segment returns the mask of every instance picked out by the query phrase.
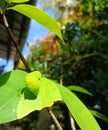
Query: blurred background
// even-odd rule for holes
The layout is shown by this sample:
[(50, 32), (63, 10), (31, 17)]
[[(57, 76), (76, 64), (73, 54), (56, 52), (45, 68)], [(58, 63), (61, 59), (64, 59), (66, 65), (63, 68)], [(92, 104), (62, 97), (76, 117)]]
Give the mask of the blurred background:
[[(26, 35), (21, 46), (23, 55), (24, 55), (29, 66), (31, 70), (38, 70), (42, 72), (46, 77), (56, 80), (58, 82), (62, 81), (63, 85), (68, 86), (72, 85), (77, 86), (81, 86), (89, 91), (94, 95), (91, 97), (77, 92), (75, 92), (78, 96), (86, 105), (90, 109), (96, 110), (102, 113), (108, 117), (108, 19), (107, 15), (108, 9), (108, 1), (106, 0), (60, 0), (39, 0), (35, 1), (29, 1), (33, 4), (45, 11), (50, 15), (56, 19), (58, 25), (61, 29), (64, 41), (62, 41), (53, 33), (32, 20), (28, 22), (26, 29)], [(51, 120), (46, 110), (42, 110), (41, 112), (34, 112), (24, 118), (20, 120), (5, 124), (6, 125), (0, 125), (0, 130), (57, 130), (55, 126)], [(12, 69), (19, 69), (26, 70), (22, 62), (19, 58), (19, 56), (16, 60), (16, 56), (11, 56), (13, 55), (12, 50), (8, 54), (0, 57), (0, 67), (1, 73), (8, 71)], [(64, 130), (72, 130), (70, 120), (69, 113), (65, 105), (60, 103), (61, 104), (56, 104), (51, 108), (60, 122)], [(103, 130), (108, 130), (108, 122), (103, 121), (97, 118), (96, 118), (99, 124)], [(76, 130), (80, 130), (78, 126), (75, 121)]]

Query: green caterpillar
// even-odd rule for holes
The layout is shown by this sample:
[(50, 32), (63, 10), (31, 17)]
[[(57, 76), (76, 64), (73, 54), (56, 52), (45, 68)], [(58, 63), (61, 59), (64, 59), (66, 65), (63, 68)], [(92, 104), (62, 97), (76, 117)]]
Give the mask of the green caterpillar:
[(40, 72), (39, 71), (35, 71), (30, 73), (26, 76), (25, 81), (26, 85), (29, 90), (36, 96), (37, 96), (40, 86), (41, 88), (41, 83), (42, 77)]

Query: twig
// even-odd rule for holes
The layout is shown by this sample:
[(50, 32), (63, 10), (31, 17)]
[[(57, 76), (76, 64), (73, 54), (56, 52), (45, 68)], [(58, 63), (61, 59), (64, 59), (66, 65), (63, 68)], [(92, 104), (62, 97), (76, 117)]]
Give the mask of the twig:
[[(63, 130), (60, 124), (55, 116), (52, 112), (52, 111), (48, 109), (48, 111), (51, 117), (56, 125), (58, 129), (59, 130)], [(61, 77), (60, 82), (60, 84), (63, 84), (63, 79)]]
[(72, 118), (71, 114), (69, 114), (71, 126), (72, 130), (76, 130), (75, 123), (73, 117)]
[(27, 63), (26, 62), (26, 61), (21, 52), (20, 49), (19, 45), (15, 38), (13, 33), (12, 30), (11, 30), (5, 15), (0, 7), (0, 14), (2, 15), (3, 19), (4, 25), (12, 41), (13, 42), (16, 49), (21, 59), (24, 64), (27, 71), (28, 72), (30, 72), (31, 71)]
[(91, 54), (82, 55), (84, 56), (80, 56), (77, 58), (76, 56), (76, 59), (74, 63), (72, 64), (71, 68), (74, 68), (79, 61), (80, 63), (80, 61), (91, 57), (99, 55), (96, 53), (89, 53)]
[(63, 130), (60, 124), (55, 116), (52, 111), (47, 108), (48, 111), (53, 121), (58, 129), (59, 130)]

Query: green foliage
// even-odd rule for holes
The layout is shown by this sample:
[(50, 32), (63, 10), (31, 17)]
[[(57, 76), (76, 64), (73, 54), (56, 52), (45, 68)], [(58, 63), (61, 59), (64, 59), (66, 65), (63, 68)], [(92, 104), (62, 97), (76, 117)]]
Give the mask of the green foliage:
[(29, 0), (7, 0), (8, 3), (21, 3), (31, 1)]
[(0, 0), (0, 7), (4, 8), (2, 9), (7, 9), (6, 5), (7, 6), (8, 4), (8, 6), (12, 3), (22, 3), (30, 1), (28, 0)]
[[(42, 78), (41, 83), (41, 89), (40, 87), (39, 92), (37, 96), (37, 97), (33, 95), (34, 94), (30, 92), (28, 88), (27, 90), (25, 83), (25, 79), (28, 73), (20, 70), (16, 70), (14, 71), (13, 71), (6, 73), (5, 74), (0, 76), (0, 100), (1, 98), (0, 105), (0, 115), (3, 115), (1, 116), (0, 117), (0, 123), (4, 123), (7, 122), (24, 117), (25, 116), (35, 110), (39, 110), (43, 108), (52, 106), (55, 101), (61, 100), (61, 96), (59, 91), (55, 83), (52, 81), (45, 78)], [(36, 76), (36, 79), (33, 71), (31, 74), (33, 74), (32, 77), (36, 82), (37, 78)], [(20, 75), (20, 79), (19, 77)]]
[[(23, 71), (17, 70), (9, 72), (0, 76), (0, 119), (0, 123), (3, 123), (22, 118), (30, 113), (35, 110), (40, 110), (47, 107), (51, 107), (55, 102), (64, 100), (63, 101), (67, 106), (72, 115), (79, 126), (83, 130), (101, 130), (98, 124), (88, 109), (76, 95), (69, 90), (80, 92), (90, 95), (92, 91), (94, 94), (99, 93), (108, 97), (104, 94), (108, 93), (108, 90), (106, 90), (106, 85), (108, 81), (107, 77), (108, 75), (108, 70), (106, 66), (108, 65), (108, 54), (107, 47), (108, 41), (107, 34), (108, 24), (107, 19), (105, 12), (108, 9), (104, 2), (102, 2), (102, 9), (99, 2), (95, 1), (97, 0), (88, 2), (80, 1), (81, 6), (78, 6), (78, 9), (74, 8), (74, 10), (81, 14), (78, 18), (77, 12), (75, 12), (77, 19), (76, 21), (71, 21), (62, 25), (64, 29), (62, 31), (65, 42), (61, 41), (56, 37), (53, 37), (57, 44), (59, 42), (59, 51), (57, 55), (52, 55), (47, 53), (47, 57), (44, 57), (44, 53), (41, 51), (38, 57), (38, 62), (36, 58), (33, 60), (34, 65), (35, 67), (37, 63), (42, 70), (44, 64), (45, 70), (43, 74), (48, 76), (56, 80), (63, 80), (63, 86), (58, 84), (53, 81), (42, 76), (40, 72), (36, 71), (29, 74)], [(11, 9), (20, 13), (30, 18), (32, 18), (58, 35), (58, 37), (62, 39), (61, 32), (55, 20), (48, 15), (44, 12), (36, 7), (30, 5), (24, 4), (18, 4), (11, 7), (11, 3), (20, 3), (29, 1), (27, 0), (13, 0), (5, 1), (1, 0), (0, 3), (0, 7), (5, 8), (5, 12)], [(89, 107), (93, 107), (98, 104), (96, 103), (101, 101), (100, 97), (96, 99), (93, 97), (95, 101), (92, 102), (92, 105), (86, 100), (90, 98), (83, 98), (83, 100)], [(108, 120), (105, 116), (100, 113), (93, 111), (91, 111), (95, 116), (102, 119), (107, 122)], [(69, 86), (70, 84), (74, 84), (85, 87), (83, 89), (77, 86), (69, 87), (69, 89), (64, 86)], [(40, 58), (47, 58), (47, 60), (43, 60)], [(100, 15), (104, 11), (104, 16)], [(91, 91), (89, 93), (85, 88)], [(103, 107), (102, 103), (99, 105)], [(8, 4), (8, 9), (6, 5), (6, 4)], [(104, 91), (100, 91), (104, 89)]]
[[(38, 52), (38, 57), (36, 54), (32, 53), (31, 58), (30, 67), (35, 70), (39, 70), (50, 78), (50, 77), (58, 81), (62, 79), (63, 83), (63, 85), (68, 86), (72, 84), (75, 86), (80, 86), (90, 91), (90, 93), (94, 93), (92, 97), (82, 95), (77, 92), (77, 94), (84, 102), (89, 108), (100, 109), (100, 112), (106, 114), (104, 115), (108, 116), (108, 91), (107, 87), (108, 81), (108, 53), (107, 49), (108, 43), (108, 19), (107, 15), (108, 9), (108, 1), (106, 0), (102, 1), (94, 0), (89, 1), (87, 0), (86, 1), (82, 0), (80, 3), (73, 7), (69, 8), (70, 12), (67, 19), (67, 23), (63, 21), (61, 25), (63, 37), (65, 42), (62, 42), (58, 40), (58, 43), (56, 37), (54, 37), (55, 43), (57, 42), (59, 47), (58, 46), (59, 50), (57, 54), (53, 56), (52, 54), (48, 53), (46, 54), (45, 51)], [(42, 40), (40, 40), (40, 46), (38, 41), (37, 40), (38, 46), (34, 46), (34, 50), (40, 49), (41, 43), (48, 39), (46, 38)], [(99, 122), (102, 127), (102, 129), (108, 129), (108, 124), (104, 124), (102, 123), (104, 122), (99, 120)], [(45, 57), (45, 53), (47, 58), (47, 60), (42, 60), (42, 57)], [(65, 8), (59, 8), (59, 5), (58, 7), (61, 11)], [(96, 106), (100, 107), (98, 108), (94, 107)], [(77, 87), (73, 89), (77, 89)], [(80, 89), (77, 90), (80, 91)]]
[[(17, 114), (18, 118), (21, 118), (33, 111), (36, 110), (40, 110), (46, 107), (49, 107), (53, 105), (55, 103), (53, 102), (60, 101), (61, 101), (61, 96), (58, 88), (54, 82), (48, 79), (42, 77), (40, 83), (39, 87), (40, 85), (41, 87), (40, 86), (39, 90), (38, 94), (36, 93), (34, 91), (33, 94), (35, 93), (35, 96), (33, 95), (25, 88), (24, 92), (21, 97), (21, 101), (20, 99), (17, 110)], [(31, 72), (33, 80), (37, 81), (37, 77), (35, 77), (35, 74), (32, 74), (35, 72)], [(38, 85), (34, 86), (37, 87), (37, 86)], [(32, 88), (28, 89), (31, 90), (31, 89)], [(32, 97), (30, 96), (32, 95)]]
[(84, 104), (79, 100), (75, 94), (71, 92), (66, 88), (62, 86), (58, 85), (62, 96), (63, 100), (66, 104), (68, 108), (78, 124), (80, 126), (81, 130), (101, 130), (101, 129), (97, 123), (95, 119), (94, 121), (94, 119), (90, 112)]
[(94, 95), (87, 90), (79, 86), (68, 86), (67, 88), (72, 91), (74, 91), (82, 93), (87, 94), (91, 96), (92, 96)]
[(11, 9), (16, 11), (30, 18), (35, 20), (39, 23), (43, 25), (43, 26), (47, 28), (56, 34), (62, 39), (62, 37), (61, 32), (55, 20), (52, 18), (47, 14), (38, 8), (30, 5), (25, 4), (22, 4), (14, 6), (10, 8), (7, 9)]
[[(90, 112), (78, 98), (66, 88), (54, 82), (53, 81), (43, 77), (41, 77), (39, 92), (37, 95), (37, 97), (33, 95), (25, 85), (24, 80), (28, 74), (29, 78), (25, 80), (30, 80), (30, 78), (34, 80), (37, 81), (38, 76), (39, 77), (40, 77), (40, 73), (36, 71), (37, 72), (31, 72), (31, 75), (26, 73), (26, 72), (20, 70), (16, 70), (11, 72), (6, 73), (0, 77), (0, 98), (2, 99), (0, 102), (0, 116), (0, 123), (3, 123), (11, 121), (17, 119), (19, 119), (25, 116), (35, 110), (40, 110), (43, 108), (52, 106), (54, 103), (54, 102), (63, 100), (68, 107), (71, 113), (74, 117), (82, 130), (88, 129), (89, 130), (93, 129), (96, 130), (100, 130), (100, 129), (97, 123)], [(89, 126), (86, 122), (88, 122), (89, 122), (93, 125), (91, 127), (90, 123)], [(33, 87), (36, 85), (35, 87), (37, 87), (37, 84), (34, 84), (32, 83)], [(85, 122), (84, 120), (86, 120), (87, 121)], [(20, 79), (19, 77), (20, 74)], [(81, 109), (76, 109), (79, 108)]]
[(108, 118), (106, 116), (99, 112), (94, 110), (90, 110), (91, 113), (96, 117), (108, 123)]
[[(25, 84), (24, 79), (27, 74), (28, 73), (23, 71), (17, 70), (13, 71), (12, 71), (4, 74), (0, 76), (0, 116), (1, 114), (0, 119), (0, 124), (3, 123), (8, 122), (14, 120), (18, 119), (17, 118), (17, 107), (20, 100), (19, 93), (18, 95), (19, 90), (23, 89), (25, 86)], [(20, 74), (20, 79), (19, 77)]]
[(3, 8), (5, 6), (6, 2), (5, 0), (0, 0), (0, 7)]
[(25, 79), (26, 85), (31, 92), (32, 92), (36, 97), (41, 86), (42, 78), (41, 73), (39, 71), (35, 71), (33, 72), (28, 74)]

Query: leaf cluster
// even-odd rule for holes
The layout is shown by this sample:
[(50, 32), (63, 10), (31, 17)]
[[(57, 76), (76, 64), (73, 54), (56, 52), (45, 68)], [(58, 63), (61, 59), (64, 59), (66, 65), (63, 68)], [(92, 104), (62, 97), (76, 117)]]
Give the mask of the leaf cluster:
[[(65, 86), (72, 84), (78, 84), (85, 87), (91, 85), (90, 79), (92, 81), (95, 76), (100, 79), (100, 77), (96, 76), (96, 70), (100, 70), (100, 66), (97, 67), (102, 59), (106, 59), (107, 52), (101, 48), (105, 42), (107, 38), (105, 33), (100, 31), (101, 26), (105, 24), (104, 22), (100, 23), (97, 16), (96, 17), (90, 17), (92, 13), (91, 5), (93, 4), (92, 1), (87, 14), (78, 6), (78, 9), (84, 14), (79, 17), (82, 17), (88, 15), (90, 16), (82, 20), (77, 18), (75, 21), (69, 21), (68, 23), (64, 23), (64, 29), (62, 29), (62, 33), (64, 38), (64, 42), (60, 30), (55, 20), (48, 15), (44, 12), (36, 7), (26, 4), (22, 4), (22, 2), (27, 2), (28, 0), (19, 1), (17, 0), (9, 0), (7, 1), (2, 1), (2, 3), (0, 3), (2, 15), (5, 17), (5, 11), (12, 10), (16, 11), (30, 18), (34, 19), (47, 28), (52, 31), (58, 36), (51, 37), (45, 41), (44, 40), (44, 44), (48, 42), (50, 43), (45, 45), (46, 48), (42, 48), (43, 43), (42, 45), (35, 48), (38, 50), (39, 54), (34, 50), (32, 53), (33, 55), (31, 61), (31, 65), (35, 62), (33, 69), (39, 70), (39, 67), (35, 67), (36, 63), (44, 65), (44, 69), (43, 76), (38, 79), (37, 75), (32, 72), (30, 73), (31, 77), (26, 81), (30, 80), (29, 85), (25, 83), (26, 76), (29, 75), (27, 72), (19, 70), (12, 71), (4, 74), (0, 76), (0, 95), (1, 99), (0, 104), (0, 115), (2, 115), (0, 118), (0, 123), (3, 123), (22, 118), (23, 117), (35, 110), (40, 110), (47, 107), (51, 107), (55, 102), (60, 101), (64, 102), (79, 126), (83, 130), (99, 130), (101, 129), (97, 122), (89, 110), (76, 95), (67, 88), (51, 80), (44, 77), (46, 75), (52, 79), (60, 80), (62, 85), (62, 81)], [(97, 113), (92, 111), (97, 117), (101, 118), (107, 122), (107, 118), (101, 114), (97, 112)], [(76, 89), (72, 88), (73, 89), (91, 95), (91, 93), (84, 89), (78, 88), (76, 85)], [(104, 67), (108, 64), (106, 60), (102, 67)], [(53, 53), (47, 49), (53, 49), (55, 53)], [(4, 7), (4, 2), (9, 6)], [(33, 92), (38, 88), (39, 92)], [(38, 84), (34, 82), (39, 80)], [(97, 20), (94, 23), (93, 19)], [(87, 3), (87, 7), (90, 5)], [(62, 39), (60, 41), (58, 37)], [(103, 71), (99, 71), (100, 74)], [(95, 85), (93, 82), (92, 86)], [(43, 69), (43, 66), (40, 67)], [(91, 59), (93, 60), (91, 63)], [(91, 74), (93, 77), (92, 79)], [(12, 4), (15, 3), (15, 5)]]
[[(108, 20), (106, 11), (108, 8), (107, 3), (108, 5), (108, 1), (97, 1), (93, 0), (95, 1), (82, 1), (78, 4), (70, 9), (69, 17), (63, 21), (62, 22), (61, 27), (62, 33), (64, 40), (64, 42), (60, 41), (55, 35), (55, 37), (50, 37), (50, 41), (53, 38), (52, 46), (56, 46), (56, 42), (57, 44), (56, 52), (59, 52), (54, 55), (51, 53), (47, 53), (47, 55), (45, 50), (41, 48), (42, 43), (44, 42), (44, 45), (46, 45), (50, 42), (46, 41), (47, 37), (42, 40), (38, 41), (37, 40), (38, 46), (34, 46), (34, 48), (38, 48), (34, 51), (37, 52), (38, 56), (32, 53), (31, 58), (30, 67), (35, 70), (39, 70), (43, 73), (48, 77), (52, 78), (59, 81), (61, 79), (63, 80), (63, 84), (67, 86), (72, 84), (80, 86), (87, 89), (91, 92), (92, 92), (94, 96), (92, 98), (83, 96), (79, 94), (78, 94), (81, 98), (88, 106), (89, 107), (95, 109), (94, 105), (95, 106), (97, 105), (102, 109), (98, 109), (103, 113), (108, 114), (107, 111), (107, 106), (108, 102), (107, 98), (108, 92), (107, 88), (108, 80), (107, 81), (108, 73), (108, 53), (107, 49), (108, 43), (108, 37), (107, 39), (108, 33), (107, 31), (108, 27)], [(107, 124), (103, 124), (103, 129), (107, 128)], [(44, 60), (41, 58), (43, 57), (47, 58)], [(41, 47), (39, 54), (37, 50), (40, 49)]]

